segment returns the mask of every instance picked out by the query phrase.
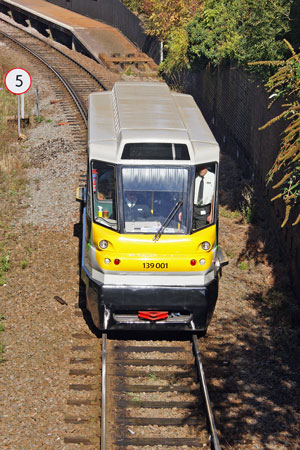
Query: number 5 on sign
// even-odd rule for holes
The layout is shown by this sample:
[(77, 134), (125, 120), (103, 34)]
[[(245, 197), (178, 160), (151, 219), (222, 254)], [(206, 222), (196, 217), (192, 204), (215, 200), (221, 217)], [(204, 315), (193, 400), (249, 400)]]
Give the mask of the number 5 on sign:
[(30, 75), (25, 69), (19, 68), (14, 68), (7, 72), (5, 76), (5, 85), (8, 90), (13, 94), (18, 95), (23, 94), (29, 90), (31, 86), (32, 82), (31, 76)]
[(27, 92), (31, 87), (32, 81), (30, 74), (24, 69), (20, 68), (14, 68), (7, 72), (5, 76), (5, 85), (8, 90), (13, 94), (18, 96), (18, 134), (20, 137), (20, 96), (21, 94), (22, 104), (22, 117), (24, 117), (24, 96), (23, 94)]

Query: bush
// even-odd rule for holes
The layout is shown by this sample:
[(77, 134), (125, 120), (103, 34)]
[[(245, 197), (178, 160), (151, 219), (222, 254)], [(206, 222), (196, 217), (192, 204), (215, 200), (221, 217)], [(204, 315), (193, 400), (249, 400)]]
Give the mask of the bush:
[[(203, 9), (197, 13), (187, 27), (189, 42), (188, 55), (191, 63), (195, 66), (209, 63), (215, 65), (235, 60), (240, 66), (245, 66), (250, 61), (256, 61), (260, 59), (275, 59), (280, 58), (284, 55), (285, 49), (281, 39), (289, 30), (289, 16), (291, 1), (277, 0), (270, 2), (263, 0), (252, 1), (240, 0), (207, 0)], [(266, 69), (257, 68), (254, 70), (262, 72)]]

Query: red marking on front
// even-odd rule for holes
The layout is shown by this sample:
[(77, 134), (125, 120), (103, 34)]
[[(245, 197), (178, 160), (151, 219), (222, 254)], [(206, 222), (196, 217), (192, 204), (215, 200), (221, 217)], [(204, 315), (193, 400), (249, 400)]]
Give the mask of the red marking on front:
[(168, 311), (138, 311), (138, 315), (139, 319), (144, 319), (148, 320), (155, 321), (166, 319), (168, 318)]

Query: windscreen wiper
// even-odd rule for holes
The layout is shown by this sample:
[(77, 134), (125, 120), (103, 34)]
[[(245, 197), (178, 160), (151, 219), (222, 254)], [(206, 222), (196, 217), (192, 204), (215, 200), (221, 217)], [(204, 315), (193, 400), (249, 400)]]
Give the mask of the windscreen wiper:
[(180, 208), (183, 204), (183, 200), (179, 200), (174, 206), (173, 208), (155, 235), (153, 239), (154, 242), (157, 242), (164, 231)]

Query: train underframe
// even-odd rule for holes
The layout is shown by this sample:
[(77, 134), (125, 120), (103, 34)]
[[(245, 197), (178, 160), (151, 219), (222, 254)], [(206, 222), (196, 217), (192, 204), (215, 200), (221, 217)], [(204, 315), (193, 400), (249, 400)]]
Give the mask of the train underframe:
[(205, 334), (210, 321), (213, 314), (218, 295), (218, 276), (209, 284), (205, 286), (144, 286), (104, 285), (89, 278), (84, 270), (82, 270), (82, 279), (86, 288), (86, 306), (90, 313), (96, 327), (101, 330), (173, 330), (192, 331)]

